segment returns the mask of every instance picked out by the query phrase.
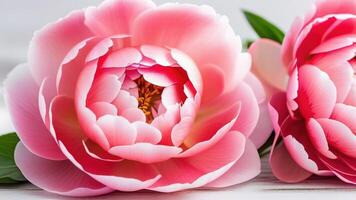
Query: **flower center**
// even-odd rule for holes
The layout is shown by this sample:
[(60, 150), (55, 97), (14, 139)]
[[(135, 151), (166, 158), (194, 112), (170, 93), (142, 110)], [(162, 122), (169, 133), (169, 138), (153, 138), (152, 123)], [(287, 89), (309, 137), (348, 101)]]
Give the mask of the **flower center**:
[(153, 109), (156, 113), (158, 109), (158, 108), (155, 107), (155, 102), (161, 100), (161, 96), (163, 89), (163, 88), (152, 84), (148, 82), (142, 77), (142, 76), (134, 81), (136, 82), (138, 89), (138, 104), (139, 102), (138, 108), (142, 110), (144, 113), (146, 117), (146, 121), (147, 123), (151, 123), (152, 122), (154, 118), (153, 113)]

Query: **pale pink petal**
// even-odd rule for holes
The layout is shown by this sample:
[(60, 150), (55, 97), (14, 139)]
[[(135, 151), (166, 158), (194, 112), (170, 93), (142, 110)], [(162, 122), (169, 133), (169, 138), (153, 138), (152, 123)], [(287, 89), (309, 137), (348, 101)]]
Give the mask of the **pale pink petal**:
[(105, 60), (102, 65), (103, 68), (113, 68), (117, 67), (120, 68), (127, 67), (133, 64), (138, 64), (142, 60), (142, 56), (138, 49), (130, 47), (126, 48), (120, 49), (110, 53), (109, 54)]
[(287, 85), (288, 79), (288, 75), (285, 67), (282, 61), (281, 54), (281, 46), (277, 43), (271, 40), (265, 39), (259, 39), (250, 47), (249, 51), (252, 56), (252, 70), (259, 78), (264, 79), (267, 83), (280, 90), (285, 92)]
[(348, 105), (355, 106), (356, 108), (356, 81), (355, 79), (352, 85), (348, 95), (347, 98), (346, 98), (344, 103)]
[(165, 113), (157, 117), (153, 120), (151, 124), (156, 128), (159, 129), (162, 135), (162, 139), (160, 143), (160, 144), (165, 145), (172, 145), (171, 137), (171, 133), (174, 126), (178, 123), (180, 119), (179, 112), (179, 106), (171, 106), (173, 107), (169, 107)]
[(134, 122), (139, 121), (146, 122), (146, 117), (142, 110), (138, 108), (130, 108), (123, 110), (119, 112), (119, 114), (120, 116), (125, 118), (126, 119), (130, 122)]
[(112, 102), (116, 97), (120, 91), (120, 90), (122, 83), (119, 81), (117, 76), (113, 75), (102, 75), (95, 80), (90, 91), (88, 95), (88, 101), (93, 103), (96, 102)]
[[(79, 42), (92, 36), (91, 32), (84, 24), (84, 11), (75, 11), (70, 14), (66, 17), (54, 23), (50, 24), (46, 26), (41, 30), (35, 33), (34, 37), (30, 43), (29, 52), (29, 65), (36, 81), (39, 85), (45, 77), (55, 80), (57, 73), (58, 68), (68, 52)], [(54, 86), (55, 82), (52, 83)]]
[(120, 158), (111, 154), (102, 148), (97, 144), (94, 142), (90, 140), (83, 140), (82, 143), (87, 154), (92, 157), (96, 159), (99, 159), (105, 161), (111, 161), (113, 162), (118, 161), (122, 161), (122, 158)]
[(135, 143), (147, 143), (156, 144), (160, 142), (162, 138), (162, 136), (159, 130), (153, 126), (150, 125), (144, 122), (134, 122), (133, 124), (135, 127), (137, 131), (137, 137)]
[(154, 66), (152, 67), (143, 69), (143, 68), (138, 69), (138, 70), (143, 76), (145, 80), (155, 85), (163, 87), (167, 87), (172, 85), (175, 84), (184, 84), (188, 79), (186, 72), (181, 68), (171, 67)]
[(165, 88), (164, 89), (162, 93), (161, 98), (162, 104), (166, 107), (168, 107), (172, 105), (179, 104), (183, 103), (186, 97), (183, 90), (183, 87), (184, 86), (175, 84)]
[[(265, 90), (264, 87), (267, 87), (261, 83), (263, 82), (261, 82), (253, 73), (249, 73), (245, 76), (244, 81), (244, 82), (248, 84), (253, 91), (258, 102), (260, 104), (264, 103), (269, 100), (269, 96), (268, 98)], [(270, 95), (269, 93), (268, 95)]]
[(117, 146), (113, 147), (108, 151), (112, 154), (122, 158), (143, 163), (156, 163), (166, 161), (180, 153), (182, 150), (181, 148), (170, 146), (160, 145), (156, 145), (148, 143), (136, 143), (136, 144), (125, 146)]
[(117, 115), (117, 108), (113, 105), (109, 103), (105, 102), (97, 102), (93, 104), (88, 107), (93, 111), (97, 118), (100, 118), (101, 116), (108, 115)]
[(108, 36), (120, 34), (131, 34), (132, 25), (137, 17), (142, 13), (149, 9), (156, 8), (153, 2), (149, 0), (109, 0), (104, 2), (100, 6), (88, 8), (85, 13), (85, 23), (96, 35), (103, 36)]
[(267, 102), (265, 103), (260, 104), (259, 109), (260, 107), (260, 113), (259, 117), (258, 122), (255, 129), (253, 131), (249, 138), (252, 142), (257, 148), (261, 147), (268, 139), (272, 133), (273, 131), (273, 125), (270, 118), (268, 105)]
[(112, 148), (114, 146), (125, 145), (129, 145), (134, 143), (136, 139), (137, 133), (135, 127), (131, 125), (129, 121), (123, 117), (106, 115), (98, 119), (98, 122), (97, 122), (99, 126), (103, 131), (107, 138)]
[(316, 121), (318, 121), (325, 133), (328, 142), (330, 146), (334, 147), (337, 150), (351, 157), (356, 158), (356, 137), (353, 133), (347, 126), (342, 123), (338, 121), (327, 119), (319, 119)]
[(328, 52), (345, 47), (350, 46), (356, 41), (356, 36), (351, 34), (349, 35), (343, 35), (336, 37), (334, 37), (326, 41), (324, 41), (311, 52), (309, 53), (314, 54), (323, 53)]
[(272, 169), (273, 174), (280, 180), (284, 182), (291, 183), (295, 183), (303, 181), (308, 178), (312, 175), (312, 173), (307, 171), (301, 167), (292, 159), (283, 142), (282, 142), (277, 146), (275, 147), (273, 152), (271, 152), (270, 161), (270, 165)]
[(181, 145), (189, 134), (190, 134), (190, 131), (194, 122), (194, 118), (190, 117), (185, 117), (181, 119), (181, 120), (178, 124), (173, 127), (171, 136), (173, 145), (177, 146), (177, 147)]
[(161, 47), (150, 45), (142, 45), (140, 48), (141, 51), (143, 55), (153, 60), (158, 64), (164, 66), (170, 66), (176, 63), (176, 62), (172, 57), (170, 51)]
[[(239, 83), (240, 81), (244, 80), (251, 70), (252, 64), (252, 55), (251, 57), (250, 53), (244, 52), (239, 54), (238, 57), (238, 63), (235, 72), (235, 82), (231, 82), (230, 85), (231, 86), (232, 86)], [(230, 89), (232, 88), (227, 88)]]
[(65, 196), (69, 196), (84, 197), (101, 195), (109, 193), (113, 191), (113, 189), (109, 188), (102, 184), (97, 182), (88, 175), (81, 171), (76, 167), (68, 160), (61, 161), (57, 161), (49, 160), (39, 157), (33, 154), (20, 142), (17, 146), (15, 152), (15, 160), (17, 165), (25, 177), (33, 184), (47, 191)]
[(234, 73), (237, 68), (238, 61), (236, 58), (241, 51), (241, 41), (235, 34), (228, 22), (227, 18), (217, 15), (211, 7), (205, 6), (199, 6), (187, 4), (167, 4), (156, 9), (151, 10), (144, 13), (138, 18), (133, 28), (133, 41), (134, 45), (149, 44), (160, 46), (167, 46), (171, 48), (178, 49), (190, 56), (191, 59), (195, 61), (203, 78), (205, 75), (205, 70), (208, 64), (214, 65), (220, 67), (224, 73), (225, 81), (225, 85), (227, 85), (236, 78)]
[(244, 136), (237, 132), (230, 132), (223, 137), (219, 142), (202, 152), (194, 156), (181, 159), (174, 159), (164, 162), (155, 164), (155, 166), (162, 175), (162, 178), (149, 189), (151, 190), (165, 192), (172, 192), (187, 189), (201, 187), (217, 179), (227, 172), (242, 156), (245, 149), (246, 140)]
[(356, 107), (343, 104), (336, 104), (332, 115), (331, 118), (337, 121), (341, 122), (350, 128), (353, 133), (356, 134)]
[(65, 157), (60, 150), (55, 140), (51, 135), (49, 131), (46, 127), (40, 113), (39, 104), (39, 87), (34, 80), (30, 72), (27, 63), (16, 67), (8, 76), (4, 84), (5, 99), (16, 131), (22, 142), (30, 151), (38, 156), (48, 159), (57, 160), (65, 159)]
[(226, 187), (242, 183), (250, 180), (256, 177), (261, 171), (261, 161), (258, 153), (255, 146), (254, 145), (251, 141), (247, 140), (246, 146), (244, 152), (242, 156), (232, 167), (232, 168), (223, 175), (216, 180), (206, 185), (206, 187), (210, 187), (219, 188)]
[(136, 98), (132, 96), (126, 91), (121, 90), (116, 98), (113, 102), (114, 105), (118, 108), (119, 112), (120, 112), (126, 109), (133, 108), (137, 108), (138, 106), (138, 102)]
[(62, 96), (56, 99), (53, 103), (52, 109), (54, 110), (52, 119), (53, 129), (59, 141), (59, 145), (62, 151), (71, 162), (77, 167), (92, 177), (99, 182), (113, 189), (123, 191), (135, 191), (144, 189), (149, 187), (155, 183), (161, 177), (153, 167), (149, 165), (125, 160), (118, 162), (113, 162), (95, 158), (87, 154), (82, 141), (87, 139), (75, 115), (76, 112), (74, 103), (71, 99)]
[(322, 154), (327, 157), (331, 159), (335, 159), (337, 158), (335, 154), (334, 153), (330, 151), (327, 139), (325, 134), (321, 126), (318, 122), (318, 121), (312, 118), (308, 120), (307, 125), (307, 132), (311, 142), (315, 148), (317, 150)]
[(301, 114), (306, 118), (312, 118), (310, 117), (319, 118), (329, 118), (334, 108), (336, 102), (337, 94), (335, 86), (327, 74), (316, 67), (310, 65), (306, 65), (299, 69), (299, 77), (298, 102), (300, 109)]

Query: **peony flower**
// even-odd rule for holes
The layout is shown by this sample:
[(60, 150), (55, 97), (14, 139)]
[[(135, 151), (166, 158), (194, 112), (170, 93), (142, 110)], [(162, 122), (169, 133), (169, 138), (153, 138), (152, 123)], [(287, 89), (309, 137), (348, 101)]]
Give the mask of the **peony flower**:
[[(335, 0), (318, 1), (314, 9), (302, 19), (298, 18), (294, 23), (281, 46), (269, 40), (261, 40), (255, 43), (250, 50), (253, 55), (254, 68), (258, 71), (265, 72), (264, 81), (270, 84), (269, 88), (284, 91), (276, 94), (272, 97), (270, 111), (275, 130), (277, 134), (270, 160), (273, 172), (278, 179), (287, 182), (298, 182), (304, 180), (313, 174), (325, 176), (334, 175), (348, 183), (356, 184), (356, 71), (356, 0), (339, 1)], [(277, 145), (279, 138), (281, 142)], [(289, 75), (288, 81), (287, 70)]]
[(226, 17), (220, 16), (210, 7), (185, 4), (168, 4), (156, 7), (150, 0), (107, 0), (99, 6), (73, 12), (66, 17), (47, 26), (35, 34), (29, 49), (28, 63), (20, 65), (10, 73), (5, 83), (6, 99), (14, 125), (21, 140), (16, 148), (15, 161), (26, 178), (34, 184), (50, 192), (72, 196), (91, 196), (105, 194), (115, 190), (126, 191), (148, 190), (162, 192), (171, 192), (200, 187), (219, 188), (245, 182), (260, 173), (260, 160), (256, 149), (265, 141), (271, 130), (254, 127), (269, 127), (267, 111), (260, 114), (260, 108), (266, 111), (265, 93), (261, 84), (250, 72), (251, 55), (241, 52), (241, 42), (230, 26)]

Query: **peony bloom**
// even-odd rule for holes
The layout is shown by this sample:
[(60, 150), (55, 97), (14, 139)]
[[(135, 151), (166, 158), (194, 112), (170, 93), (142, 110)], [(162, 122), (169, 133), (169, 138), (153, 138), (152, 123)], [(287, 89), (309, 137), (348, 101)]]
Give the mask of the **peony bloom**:
[(50, 192), (72, 196), (91, 196), (109, 193), (115, 190), (124, 191), (135, 191), (144, 189), (162, 192), (171, 192), (200, 187), (217, 188), (229, 186), (250, 180), (260, 172), (260, 160), (256, 149), (265, 141), (272, 128), (255, 129), (258, 123), (260, 127), (269, 127), (267, 112), (260, 112), (260, 108), (266, 110), (265, 94), (261, 83), (249, 72), (251, 61), (250, 55), (241, 51), (241, 42), (229, 25), (226, 17), (218, 16), (211, 7), (183, 4), (169, 4), (157, 7), (150, 0), (107, 0), (99, 6), (77, 11), (37, 32), (30, 45), (28, 63), (19, 66), (11, 72), (5, 84), (6, 100), (16, 129), (21, 140), (16, 149), (15, 160), (25, 177), (34, 184)]
[[(276, 134), (274, 149), (271, 154), (270, 161), (275, 176), (284, 182), (298, 182), (304, 180), (313, 174), (325, 176), (334, 175), (348, 183), (356, 184), (356, 37), (356, 0), (331, 0), (317, 2), (315, 8), (303, 19), (297, 19), (286, 37), (282, 47), (270, 40), (261, 40), (255, 43), (249, 51), (253, 54), (254, 66), (257, 71), (265, 72), (264, 81), (270, 83), (270, 89), (285, 91), (276, 94), (272, 97), (270, 111)], [(283, 140), (277, 145), (278, 139)], [(289, 80), (287, 85), (288, 78), (286, 71), (289, 75)], [(275, 75), (279, 76), (271, 80)]]

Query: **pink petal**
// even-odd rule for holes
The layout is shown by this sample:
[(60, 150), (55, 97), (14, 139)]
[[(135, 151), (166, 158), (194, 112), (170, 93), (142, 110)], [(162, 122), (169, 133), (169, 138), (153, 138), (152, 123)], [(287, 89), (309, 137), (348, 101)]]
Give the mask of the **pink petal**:
[(282, 142), (277, 146), (275, 147), (273, 152), (271, 152), (270, 161), (270, 165), (272, 169), (273, 174), (280, 180), (284, 182), (291, 183), (295, 183), (303, 181), (308, 178), (312, 175), (312, 173), (305, 170), (301, 167), (292, 159), (283, 142)]
[[(50, 24), (46, 26), (40, 31), (36, 33), (30, 44), (29, 51), (29, 65), (34, 78), (38, 84), (42, 82), (45, 77), (55, 80), (57, 73), (58, 68), (66, 55), (70, 50), (74, 46), (81, 41), (93, 35), (88, 28), (84, 24), (84, 15), (83, 11), (75, 11), (70, 14), (66, 17), (54, 23)], [(51, 84), (55, 85), (55, 81)]]
[(356, 158), (356, 137), (348, 127), (342, 123), (338, 121), (327, 119), (318, 119), (317, 121), (319, 122), (321, 126), (325, 133), (327, 140), (328, 141), (330, 146), (334, 147), (337, 150), (346, 155), (351, 157)]
[(129, 145), (134, 143), (136, 139), (137, 134), (136, 129), (132, 126), (128, 120), (122, 117), (118, 116), (113, 116), (107, 115), (100, 118), (99, 118), (97, 122), (99, 126), (103, 131), (109, 142), (111, 147), (115, 146), (124, 145)]
[(255, 74), (260, 78), (265, 80), (269, 84), (278, 89), (282, 91), (286, 90), (288, 79), (288, 75), (285, 67), (282, 61), (281, 54), (281, 46), (277, 43), (271, 40), (265, 39), (260, 39), (251, 46), (249, 50), (252, 56), (253, 65), (252, 69)]
[(172, 85), (168, 87), (164, 88), (161, 97), (162, 104), (166, 107), (168, 107), (172, 105), (179, 104), (183, 103), (186, 97), (183, 90), (183, 86), (182, 85), (178, 85), (176, 84), (177, 85)]
[(99, 183), (93, 179), (88, 175), (81, 171), (73, 165), (70, 161), (66, 160), (62, 161), (58, 161), (48, 160), (37, 156), (33, 154), (21, 143), (19, 143), (16, 148), (15, 153), (15, 160), (17, 165), (20, 169), (24, 176), (33, 184), (47, 191), (58, 194), (67, 196), (84, 197), (101, 195), (109, 193), (114, 190)]
[(113, 105), (109, 103), (105, 102), (97, 102), (89, 106), (89, 107), (95, 114), (97, 118), (100, 118), (101, 116), (108, 115), (117, 115), (117, 108)]
[(173, 127), (171, 136), (173, 145), (178, 147), (179, 146), (181, 145), (189, 134), (191, 129), (194, 122), (194, 118), (190, 117), (185, 117), (181, 119), (181, 120), (178, 124)]
[(348, 105), (350, 105), (356, 107), (356, 80), (354, 80), (350, 90), (348, 94), (347, 98), (346, 98), (344, 103)]
[(185, 71), (181, 68), (171, 67), (154, 66), (146, 69), (141, 68), (137, 70), (143, 75), (143, 76), (145, 80), (155, 85), (162, 87), (166, 87), (170, 86), (174, 84), (184, 84), (188, 79), (188, 78)]
[(314, 16), (314, 18), (330, 14), (343, 14), (347, 13), (352, 14), (356, 14), (356, 2), (353, 0), (344, 0), (342, 1), (318, 1), (317, 4), (317, 11)]
[(174, 126), (178, 123), (180, 119), (179, 112), (179, 107), (177, 106), (172, 106), (174, 107), (169, 107), (165, 113), (157, 117), (153, 120), (151, 124), (156, 128), (159, 129), (162, 135), (162, 139), (160, 143), (160, 144), (165, 145), (172, 145), (171, 137), (171, 133)]
[(142, 110), (138, 108), (129, 108), (124, 110), (123, 110), (119, 112), (119, 115), (124, 118), (128, 120), (130, 122), (135, 122), (137, 121), (146, 122), (146, 117)]
[(113, 68), (117, 67), (120, 68), (127, 67), (133, 64), (138, 64), (142, 60), (142, 56), (138, 49), (129, 47), (127, 48), (125, 48), (117, 50), (108, 54), (108, 56), (103, 63), (102, 67), (105, 68)]
[(356, 107), (343, 104), (336, 104), (332, 115), (331, 118), (344, 124), (349, 127), (354, 134), (356, 134)]
[(113, 102), (113, 103), (117, 108), (120, 111), (122, 111), (126, 109), (132, 108), (136, 108), (138, 107), (138, 103), (137, 99), (133, 96), (129, 95), (131, 94), (126, 91), (122, 90), (121, 90), (116, 98)]
[(206, 187), (214, 187), (218, 188), (227, 187), (245, 182), (246, 182), (256, 177), (261, 171), (261, 163), (260, 158), (255, 146), (254, 145), (251, 141), (247, 140), (246, 146), (244, 152), (242, 156), (232, 167), (232, 168), (223, 175), (214, 181), (206, 185)]
[(165, 192), (172, 192), (187, 189), (201, 187), (215, 180), (224, 174), (240, 159), (244, 152), (246, 140), (244, 136), (237, 132), (231, 132), (226, 134), (224, 138), (210, 148), (194, 156), (182, 159), (172, 159), (166, 162), (158, 163), (155, 166), (162, 175), (162, 178), (149, 189), (151, 190)]
[(286, 104), (287, 99), (286, 98), (286, 93), (281, 93), (283, 92), (279, 93), (278, 93), (273, 96), (269, 104), (269, 111), (272, 123), (276, 134), (278, 135), (280, 134), (281, 126), (282, 124), (289, 115)]
[(110, 0), (103, 2), (100, 6), (88, 8), (85, 13), (85, 24), (89, 27), (91, 31), (100, 36), (108, 36), (120, 34), (131, 34), (132, 25), (138, 16), (142, 13), (155, 7), (154, 3), (152, 1), (148, 0), (143, 1), (139, 0)]
[(260, 113), (257, 125), (256, 126), (256, 127), (249, 138), (252, 142), (257, 148), (261, 147), (268, 139), (272, 133), (273, 131), (273, 125), (270, 118), (268, 104), (266, 103), (262, 103), (264, 104), (260, 104)]
[(305, 118), (312, 118), (310, 117), (319, 118), (326, 118), (330, 117), (335, 105), (336, 101), (336, 90), (335, 86), (327, 74), (323, 72), (319, 69), (313, 66), (307, 65), (299, 69), (299, 82), (298, 99), (298, 103), (300, 107), (300, 111)]
[(324, 41), (311, 52), (311, 54), (315, 54), (328, 52), (345, 47), (352, 45), (356, 40), (356, 36), (355, 36), (351, 34), (349, 35), (343, 35), (336, 37), (334, 37), (326, 41)]
[(135, 127), (137, 131), (137, 137), (135, 143), (147, 143), (156, 144), (160, 142), (162, 138), (162, 136), (159, 130), (153, 126), (148, 124), (144, 122), (134, 122), (133, 124)]
[(269, 97), (267, 97), (266, 91), (267, 93), (267, 89), (265, 92), (264, 86), (260, 80), (252, 73), (249, 73), (245, 76), (244, 81), (244, 82), (248, 84), (253, 91), (257, 100), (259, 104), (265, 103), (268, 99), (269, 101)]
[(108, 151), (112, 154), (118, 156), (122, 158), (139, 162), (144, 163), (153, 163), (162, 162), (168, 160), (181, 152), (183, 150), (180, 148), (170, 146), (160, 145), (156, 145), (148, 143), (136, 143), (136, 144), (125, 146), (117, 146), (113, 147)]
[[(224, 73), (220, 67), (218, 66), (210, 65), (205, 66), (205, 67), (203, 79), (203, 84), (202, 103), (207, 102), (212, 99), (220, 95), (224, 92), (225, 88), (225, 80)], [(214, 80), (214, 82), (211, 81)]]
[[(216, 14), (212, 8), (207, 6), (200, 6), (185, 4), (168, 4), (155, 9), (151, 10), (144, 13), (138, 18), (133, 28), (133, 43), (137, 45), (144, 44), (149, 44), (159, 46), (167, 46), (171, 48), (178, 49), (190, 56), (191, 59), (195, 61), (203, 78), (205, 75), (205, 70), (208, 64), (214, 65), (220, 67), (224, 73), (225, 81), (225, 85), (228, 85), (231, 81), (235, 80), (235, 72), (238, 61), (236, 57), (241, 50), (241, 42), (228, 23), (227, 19)], [(208, 44), (206, 41), (210, 41)]]
[(335, 159), (337, 158), (335, 154), (334, 153), (330, 151), (327, 139), (325, 134), (321, 126), (318, 122), (318, 121), (312, 118), (310, 119), (309, 119), (307, 123), (307, 127), (308, 131), (307, 132), (311, 142), (316, 149), (322, 154), (327, 157), (331, 159)]
[(118, 79), (118, 77), (114, 75), (102, 75), (95, 80), (92, 86), (88, 95), (88, 101), (93, 103), (96, 102), (111, 102), (115, 99), (119, 92), (122, 84)]
[(164, 66), (170, 66), (174, 64), (175, 64), (175, 60), (171, 57), (171, 52), (166, 49), (157, 46), (147, 45), (142, 45), (140, 49), (143, 55), (153, 60), (158, 64)]
[(108, 152), (102, 148), (97, 144), (96, 143), (91, 141), (92, 140), (88, 140), (84, 141), (84, 139), (82, 142), (85, 150), (88, 155), (96, 159), (99, 159), (105, 161), (109, 161), (113, 162), (118, 161), (122, 161), (123, 159), (116, 156), (112, 155)]
[(82, 141), (86, 139), (83, 131), (79, 125), (78, 120), (75, 115), (76, 112), (74, 103), (71, 99), (62, 96), (56, 99), (53, 103), (52, 109), (58, 112), (53, 112), (52, 125), (53, 123), (53, 129), (59, 141), (60, 148), (69, 160), (77, 167), (92, 177), (99, 182), (113, 189), (123, 191), (135, 191), (147, 188), (154, 184), (161, 176), (157, 172), (152, 166), (135, 162), (124, 160), (120, 162), (111, 162), (100, 159), (97, 159), (87, 154)]
[(30, 151), (38, 156), (48, 159), (55, 160), (59, 160), (66, 159), (58, 147), (58, 145), (46, 127), (40, 113), (38, 96), (39, 94), (39, 87), (34, 80), (29, 70), (28, 66), (25, 64), (16, 67), (8, 76), (4, 84), (5, 98), (12, 120), (12, 122), (22, 142)]

